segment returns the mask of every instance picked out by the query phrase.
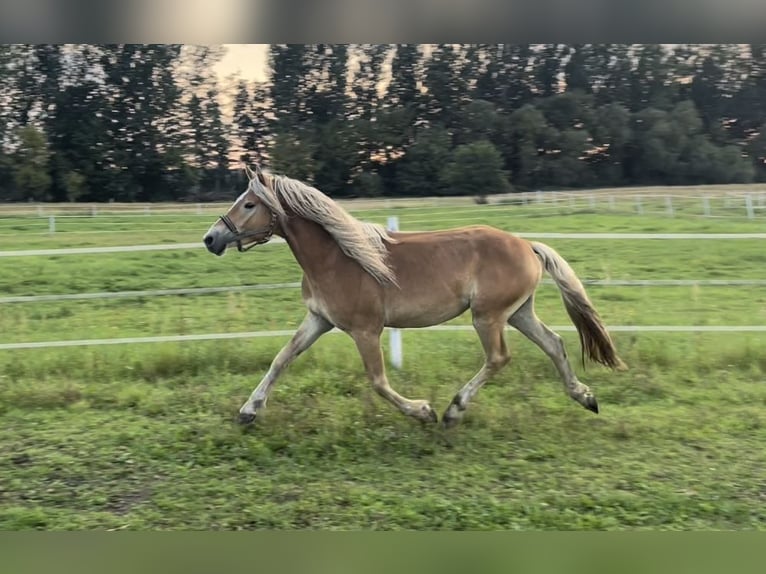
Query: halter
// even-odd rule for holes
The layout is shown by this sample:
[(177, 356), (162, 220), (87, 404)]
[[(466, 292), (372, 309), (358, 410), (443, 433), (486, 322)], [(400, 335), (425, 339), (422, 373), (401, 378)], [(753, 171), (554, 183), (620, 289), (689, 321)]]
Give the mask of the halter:
[[(277, 218), (277, 213), (271, 210), (271, 217), (269, 225), (267, 227), (252, 231), (240, 232), (228, 215), (222, 215), (218, 217), (224, 224), (234, 235), (237, 244), (238, 252), (244, 252), (258, 245), (268, 242), (271, 238), (274, 232), (276, 226)], [(258, 235), (265, 232), (265, 235), (256, 240), (245, 247), (243, 247), (241, 240)]]

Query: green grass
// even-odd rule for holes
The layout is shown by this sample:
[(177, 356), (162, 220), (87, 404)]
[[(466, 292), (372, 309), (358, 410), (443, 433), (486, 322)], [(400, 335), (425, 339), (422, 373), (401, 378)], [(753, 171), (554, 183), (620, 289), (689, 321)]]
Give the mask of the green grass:
[[(566, 397), (551, 362), (520, 334), (508, 333), (513, 359), (509, 367), (477, 395), (460, 427), (447, 431), (408, 420), (372, 393), (351, 340), (337, 333), (324, 337), (283, 375), (256, 426), (242, 430), (232, 420), (286, 338), (8, 351), (0, 353), (0, 529), (763, 529), (766, 405), (764, 335), (756, 333), (615, 333), (615, 342), (631, 370), (621, 373), (575, 364), (579, 377), (596, 391), (603, 412), (594, 416)], [(0, 342), (29, 341), (295, 328), (304, 312), (298, 289), (200, 296), (10, 304), (0, 306)], [(16, 295), (299, 281), (300, 271), (284, 246), (273, 245), (216, 259), (202, 250), (0, 259), (0, 295)], [(583, 278), (762, 278), (766, 255), (761, 241), (636, 241), (550, 240)], [(765, 324), (766, 294), (763, 288), (709, 287), (592, 287), (588, 291), (608, 324)], [(407, 397), (430, 399), (441, 414), (456, 391), (481, 365), (480, 345), (472, 333), (404, 332), (405, 368), (389, 373), (392, 386)], [(763, 230), (754, 222), (591, 213), (545, 215), (526, 206), (522, 215), (476, 208), (476, 220), (518, 231), (730, 232)], [(16, 236), (0, 235), (0, 249), (197, 241), (212, 218), (133, 218), (118, 235), (81, 233), (105, 215), (51, 237), (37, 234), (22, 221)], [(459, 215), (456, 209), (396, 209), (401, 222), (426, 220), (417, 228), (436, 228)], [(537, 313), (549, 324), (569, 324), (555, 288), (547, 285), (540, 290)], [(573, 360), (580, 356), (576, 334), (562, 333)]]

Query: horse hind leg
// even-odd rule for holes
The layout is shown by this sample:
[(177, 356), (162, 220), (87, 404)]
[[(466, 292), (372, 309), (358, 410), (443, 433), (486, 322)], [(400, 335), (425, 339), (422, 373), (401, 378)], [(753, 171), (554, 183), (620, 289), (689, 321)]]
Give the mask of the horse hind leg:
[(598, 404), (594, 395), (588, 386), (578, 380), (569, 362), (562, 338), (539, 320), (534, 310), (534, 296), (532, 296), (508, 319), (508, 323), (519, 331), (544, 351), (552, 361), (559, 372), (568, 395), (583, 406), (595, 413), (599, 412)]

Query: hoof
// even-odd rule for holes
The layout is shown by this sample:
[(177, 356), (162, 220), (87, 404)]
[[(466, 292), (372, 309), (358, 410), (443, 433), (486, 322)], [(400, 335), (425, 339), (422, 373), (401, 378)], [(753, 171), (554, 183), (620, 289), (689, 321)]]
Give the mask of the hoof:
[(460, 411), (456, 404), (451, 404), (444, 413), (442, 417), (442, 424), (445, 429), (454, 427), (461, 421), (462, 417), (462, 411)]
[(435, 412), (433, 408), (429, 407), (429, 409), (427, 413), (423, 419), (423, 422), (430, 423), (437, 423), (438, 421), (438, 416), (436, 412)]
[(458, 417), (449, 417), (445, 415), (442, 419), (442, 424), (443, 428), (448, 429), (452, 428), (458, 425), (461, 419)]
[(249, 413), (239, 412), (237, 420), (238, 424), (243, 425), (250, 425), (255, 421), (256, 417), (256, 413)]
[(589, 410), (597, 414), (599, 413), (599, 407), (595, 397), (592, 395), (587, 395), (584, 400), (583, 405)]

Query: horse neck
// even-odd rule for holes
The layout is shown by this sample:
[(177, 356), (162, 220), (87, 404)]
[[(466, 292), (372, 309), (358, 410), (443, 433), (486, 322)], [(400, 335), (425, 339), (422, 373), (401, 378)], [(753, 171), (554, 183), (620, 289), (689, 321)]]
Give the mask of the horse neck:
[(319, 279), (324, 276), (333, 277), (335, 267), (333, 263), (342, 253), (341, 249), (329, 233), (320, 225), (312, 221), (296, 216), (292, 216), (282, 223), (283, 236), (299, 265), (310, 279)]

